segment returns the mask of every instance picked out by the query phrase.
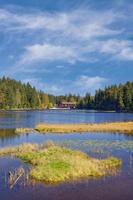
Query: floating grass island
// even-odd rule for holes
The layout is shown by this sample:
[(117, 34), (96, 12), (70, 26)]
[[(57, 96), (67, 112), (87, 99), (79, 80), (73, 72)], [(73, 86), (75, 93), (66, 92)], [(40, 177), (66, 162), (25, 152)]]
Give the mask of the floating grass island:
[(32, 166), (30, 170), (30, 176), (34, 179), (38, 181), (43, 181), (44, 183), (51, 184), (56, 184), (61, 182), (77, 180), (84, 178), (93, 178), (102, 177), (108, 175), (113, 175), (117, 172), (121, 165), (121, 160), (118, 159), (114, 157), (109, 157), (105, 159), (98, 159), (89, 157), (88, 155), (80, 151), (73, 150), (63, 147), (51, 143), (51, 144), (45, 146), (43, 145), (40, 146), (36, 144), (23, 144), (17, 147), (7, 148), (1, 149), (0, 152), (0, 156), (13, 156), (22, 160), (25, 162), (30, 163)]
[(29, 133), (33, 132), (35, 130), (31, 128), (16, 128), (15, 131), (15, 133), (19, 134), (17, 133), (21, 134), (22, 132), (22, 134)]
[(133, 121), (129, 122), (118, 122), (108, 123), (94, 124), (96, 123), (88, 124), (38, 124), (35, 128), (36, 131), (43, 133), (64, 133), (83, 132), (115, 132), (126, 133), (133, 134)]

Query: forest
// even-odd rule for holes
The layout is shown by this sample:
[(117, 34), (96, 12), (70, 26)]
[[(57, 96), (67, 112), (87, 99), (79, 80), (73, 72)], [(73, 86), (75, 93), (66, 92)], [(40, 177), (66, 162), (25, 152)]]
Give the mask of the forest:
[(38, 91), (28, 83), (27, 84), (23, 84), (19, 81), (18, 81), (8, 78), (3, 77), (3, 78), (0, 79), (0, 109), (38, 109), (36, 108), (42, 109), (46, 108), (50, 106), (49, 98), (48, 95), (43, 92), (39, 91)]
[(133, 110), (133, 82), (128, 82), (124, 84), (114, 85), (107, 87), (106, 88), (102, 90), (100, 89), (96, 91), (94, 96), (87, 92), (85, 96), (83, 96), (70, 94), (66, 95), (56, 96), (49, 94), (44, 93), (46, 92), (36, 90), (36, 88), (31, 86), (29, 83), (24, 84), (20, 81), (18, 81), (11, 79), (7, 77), (2, 77), (0, 80), (0, 109), (7, 109), (5, 110), (14, 109), (44, 109), (51, 108), (56, 105), (57, 106), (61, 104), (61, 102), (65, 101), (70, 102), (76, 102), (76, 108), (79, 109), (91, 109), (100, 110), (124, 112), (132, 112)]

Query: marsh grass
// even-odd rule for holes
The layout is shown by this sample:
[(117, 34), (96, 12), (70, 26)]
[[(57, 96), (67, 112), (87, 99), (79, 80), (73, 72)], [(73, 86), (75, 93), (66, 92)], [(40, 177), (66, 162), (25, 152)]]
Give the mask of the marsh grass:
[(16, 157), (32, 165), (32, 167), (30, 171), (30, 176), (34, 179), (38, 181), (42, 181), (49, 184), (56, 184), (61, 182), (74, 180), (78, 180), (82, 178), (95, 178), (104, 176), (109, 175), (114, 175), (120, 167), (121, 165), (121, 160), (118, 159), (114, 157), (109, 157), (105, 159), (98, 159), (89, 157), (88, 155), (80, 151), (73, 150), (63, 147), (57, 145), (53, 145), (53, 142), (51, 146), (50, 143), (47, 147), (43, 147), (36, 144), (24, 144), (17, 147), (11, 148), (7, 148), (0, 150), (0, 156), (9, 156), (11, 155)]
[(64, 133), (83, 132), (111, 132), (126, 133), (133, 134), (133, 122), (112, 122), (114, 123), (110, 123), (94, 124), (38, 124), (35, 128), (36, 131), (43, 133)]
[(33, 132), (35, 130), (31, 128), (16, 128), (15, 131), (16, 134), (29, 133)]
[(97, 148), (103, 149), (103, 148), (115, 150), (122, 150), (133, 151), (133, 141), (118, 141), (120, 140), (113, 141), (109, 141), (105, 140), (101, 141), (97, 140), (87, 140), (83, 143), (89, 147), (93, 147), (94, 148), (99, 147)]

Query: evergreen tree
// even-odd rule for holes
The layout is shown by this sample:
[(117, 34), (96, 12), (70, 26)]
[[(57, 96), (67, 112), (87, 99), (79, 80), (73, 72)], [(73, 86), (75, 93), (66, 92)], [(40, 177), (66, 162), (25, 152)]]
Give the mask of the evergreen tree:
[(56, 96), (44, 93), (45, 92), (39, 91), (38, 91), (28, 83), (27, 84), (23, 84), (19, 81), (15, 81), (15, 80), (8, 78), (4, 77), (0, 79), (0, 109), (44, 109), (53, 107), (54, 104), (59, 105), (64, 101), (72, 102), (76, 102), (77, 108), (80, 109), (88, 109), (107, 110), (124, 111), (129, 112), (133, 112), (133, 82), (128, 82), (125, 84), (121, 84), (117, 86), (115, 85), (108, 87), (107, 87), (103, 90), (100, 89), (96, 91), (95, 95), (93, 96), (92, 97), (90, 93), (86, 93), (85, 97), (82, 97), (79, 95), (74, 95), (72, 94)]

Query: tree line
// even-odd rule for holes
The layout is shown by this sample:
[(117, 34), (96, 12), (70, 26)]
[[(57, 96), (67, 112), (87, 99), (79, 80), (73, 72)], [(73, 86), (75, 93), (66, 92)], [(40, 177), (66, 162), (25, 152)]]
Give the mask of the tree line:
[(8, 78), (3, 77), (3, 78), (0, 79), (0, 109), (34, 109), (38, 108), (43, 109), (51, 106), (50, 102), (49, 101), (49, 96), (43, 92), (42, 91), (38, 91), (28, 83), (27, 84), (23, 84), (19, 81), (18, 81)]
[(91, 109), (100, 110), (111, 111), (115, 111), (122, 112), (120, 111), (129, 112), (133, 112), (133, 82), (128, 82), (124, 84), (122, 84), (109, 86), (102, 90), (100, 89), (96, 91), (94, 96), (93, 97), (90, 93), (86, 93), (86, 94), (84, 97), (72, 95), (71, 94), (64, 96), (60, 96), (56, 99), (58, 99), (58, 102), (63, 100), (70, 101), (75, 101), (77, 104), (77, 108), (80, 109)]
[(76, 108), (79, 109), (86, 109), (107, 110), (105, 111), (112, 110), (119, 111), (132, 112), (133, 110), (133, 82), (128, 82), (124, 84), (117, 85), (113, 85), (109, 87), (107, 87), (103, 90), (100, 89), (96, 91), (94, 96), (93, 96), (89, 93), (88, 93), (83, 97), (79, 95), (72, 95), (72, 94), (56, 96), (44, 93), (44, 92), (36, 90), (34, 86), (33, 88), (29, 83), (25, 84), (24, 84), (19, 81), (4, 77), (0, 79), (0, 109), (44, 109), (53, 107), (55, 105), (60, 105), (63, 101), (72, 102), (76, 102)]

